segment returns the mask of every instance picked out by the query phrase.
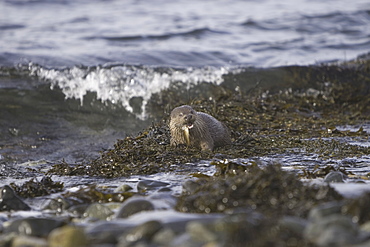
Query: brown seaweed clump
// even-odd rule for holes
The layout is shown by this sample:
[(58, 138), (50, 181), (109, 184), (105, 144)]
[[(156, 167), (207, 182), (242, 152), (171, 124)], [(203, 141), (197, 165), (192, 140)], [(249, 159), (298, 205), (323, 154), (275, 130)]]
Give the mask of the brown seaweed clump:
[(39, 181), (35, 178), (33, 178), (28, 181), (27, 181), (21, 185), (17, 185), (14, 183), (9, 184), (13, 188), (17, 195), (18, 195), (25, 198), (43, 196), (62, 191), (65, 185), (61, 182), (54, 182), (51, 178), (50, 176), (45, 176)]
[[(370, 73), (370, 62), (364, 64), (330, 65), (303, 67), (282, 67), (271, 71), (263, 70), (263, 75), (276, 75), (277, 82), (272, 86), (263, 88), (257, 87), (247, 90), (242, 88), (245, 83), (255, 72), (246, 70), (237, 75), (232, 75), (231, 79), (225, 76), (225, 81), (230, 80), (227, 84), (218, 86), (204, 83), (193, 89), (195, 91), (206, 92), (211, 95), (200, 95), (196, 99), (184, 101), (180, 96), (186, 94), (179, 89), (153, 96), (153, 100), (148, 107), (152, 109), (172, 109), (181, 104), (190, 104), (194, 110), (215, 116), (229, 128), (233, 143), (227, 147), (216, 148), (213, 152), (202, 152), (189, 147), (174, 148), (170, 146), (170, 131), (168, 127), (169, 116), (164, 116), (162, 121), (156, 123), (134, 136), (129, 136), (122, 140), (118, 140), (113, 149), (102, 152), (101, 157), (94, 160), (75, 165), (64, 163), (56, 164), (49, 170), (48, 174), (66, 175), (87, 175), (91, 176), (114, 177), (137, 175), (146, 175), (160, 172), (176, 170), (179, 166), (189, 163), (193, 163), (203, 159), (212, 159), (217, 153), (217, 157), (236, 158), (246, 158), (280, 154), (297, 154), (308, 155), (317, 154), (322, 159), (341, 159), (349, 157), (359, 157), (370, 154), (370, 147), (349, 144), (347, 140), (367, 140), (370, 134), (360, 126), (370, 121)], [(357, 130), (342, 130), (336, 126), (357, 125)], [(158, 97), (158, 106), (154, 103)], [(283, 85), (283, 91), (278, 85)]]
[(243, 209), (248, 210), (255, 210), (267, 216), (272, 216), (289, 215), (305, 217), (310, 209), (319, 203), (328, 201), (341, 200), (342, 196), (329, 186), (319, 186), (319, 187), (304, 185), (293, 173), (287, 172), (282, 170), (279, 165), (269, 165), (264, 168), (254, 166), (246, 172), (239, 172), (234, 176), (227, 176), (225, 179), (223, 176), (213, 177), (198, 180), (194, 190), (185, 190), (179, 198), (176, 208), (182, 212), (205, 213), (230, 212)]
[(212, 153), (205, 153), (198, 150), (189, 148), (185, 150), (173, 148), (169, 146), (170, 133), (167, 125), (163, 124), (161, 125), (154, 125), (145, 130), (134, 137), (129, 136), (122, 140), (118, 140), (113, 149), (103, 152), (100, 157), (86, 164), (71, 165), (64, 162), (53, 166), (48, 172), (48, 174), (67, 175), (81, 175), (100, 176), (110, 178), (115, 177), (128, 176), (140, 174), (149, 174), (172, 171), (174, 169), (174, 165), (189, 162), (194, 162), (201, 159), (208, 159), (212, 157)]

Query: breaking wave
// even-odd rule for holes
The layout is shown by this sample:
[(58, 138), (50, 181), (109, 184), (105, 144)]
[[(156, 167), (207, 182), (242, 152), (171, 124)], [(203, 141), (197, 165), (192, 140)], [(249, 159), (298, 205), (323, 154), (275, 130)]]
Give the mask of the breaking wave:
[(141, 119), (146, 119), (146, 106), (152, 95), (161, 91), (180, 84), (188, 89), (201, 83), (211, 83), (217, 85), (222, 84), (224, 75), (240, 70), (235, 68), (221, 67), (188, 68), (184, 69), (143, 66), (125, 65), (119, 64), (91, 67), (80, 67), (76, 66), (69, 68), (57, 69), (53, 68), (51, 69), (36, 65), (29, 65), (31, 75), (36, 76), (51, 83), (51, 89), (60, 88), (64, 94), (66, 99), (70, 98), (80, 100), (81, 105), (85, 95), (89, 92), (96, 93), (96, 98), (105, 103), (120, 104), (129, 112), (133, 113), (134, 111), (131, 101), (134, 98), (140, 98), (142, 103), (140, 114), (136, 116)]

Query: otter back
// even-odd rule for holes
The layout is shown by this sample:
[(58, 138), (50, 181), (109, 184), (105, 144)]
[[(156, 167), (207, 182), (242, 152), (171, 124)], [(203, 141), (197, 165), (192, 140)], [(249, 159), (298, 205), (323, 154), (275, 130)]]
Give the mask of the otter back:
[(197, 112), (198, 116), (200, 116), (206, 124), (208, 128), (210, 134), (212, 138), (214, 143), (214, 147), (218, 147), (230, 144), (231, 142), (230, 134), (228, 129), (225, 124), (219, 121), (215, 118), (208, 114), (201, 112)]

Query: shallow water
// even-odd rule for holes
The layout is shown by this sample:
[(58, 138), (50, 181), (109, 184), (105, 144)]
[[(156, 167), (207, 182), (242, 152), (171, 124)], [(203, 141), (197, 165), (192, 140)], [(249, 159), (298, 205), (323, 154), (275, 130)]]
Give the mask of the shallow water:
[(231, 3), (223, 1), (181, 1), (171, 2), (159, 0), (151, 3), (132, 1), (81, 1), (1, 1), (0, 6), (0, 104), (0, 142), (2, 159), (18, 162), (44, 159), (54, 161), (64, 159), (73, 162), (95, 157), (97, 152), (112, 146), (115, 140), (137, 132), (167, 115), (171, 109), (163, 109), (164, 102), (162, 94), (180, 91), (184, 100), (190, 101), (200, 96), (213, 97), (208, 83), (246, 91), (258, 85), (281, 87), (284, 91), (284, 71), (272, 69), (263, 70), (248, 67), (272, 67), (286, 65), (303, 65), (331, 61), (352, 59), (368, 51), (370, 14), (368, 1), (352, 1), (350, 5), (345, 1), (298, 1), (235, 1)]
[[(284, 94), (295, 90), (303, 95), (321, 98), (334, 82), (327, 79), (344, 76), (344, 86), (352, 85), (352, 78), (348, 79), (341, 72), (346, 64), (320, 77), (313, 69), (326, 70), (324, 63), (339, 64), (362, 55), (360, 60), (369, 62), (370, 4), (366, 0), (346, 1), (241, 1), (177, 1), (157, 0), (149, 2), (141, 1), (0, 1), (0, 186), (14, 183), (20, 185), (33, 178), (40, 180), (52, 165), (63, 162), (70, 164), (87, 164), (115, 144), (117, 139), (133, 136), (153, 123), (168, 121), (170, 110), (179, 104), (196, 102), (206, 99), (215, 103), (223, 94), (244, 95), (263, 98), (271, 92)], [(211, 176), (217, 171), (211, 160), (203, 160), (192, 163), (173, 164), (175, 171), (110, 179), (90, 176), (52, 176), (53, 181), (64, 183), (63, 192), (25, 200), (33, 208), (32, 212), (15, 212), (10, 216), (0, 213), (1, 222), (14, 217), (45, 216), (44, 207), (50, 200), (67, 191), (73, 192), (94, 184), (111, 191), (123, 184), (131, 186), (136, 193), (139, 181), (148, 180), (166, 182), (171, 195), (180, 195), (184, 181), (207, 175)], [(335, 158), (317, 153), (308, 153), (297, 148), (288, 152), (262, 156), (240, 157), (218, 160), (222, 162), (233, 162), (244, 165), (257, 164), (262, 167), (268, 164), (281, 164), (284, 169), (300, 175), (306, 170), (310, 172), (329, 166), (348, 172), (344, 184), (332, 184), (338, 191), (349, 198), (369, 190), (370, 154), (340, 158)], [(370, 126), (368, 121), (362, 120), (354, 124), (335, 126), (325, 126), (325, 131), (356, 132), (362, 128), (363, 134), (324, 138), (346, 144), (369, 147)], [(171, 209), (160, 213), (137, 215), (131, 221), (162, 217), (166, 222), (181, 219), (182, 213), (174, 213)], [(348, 106), (357, 101), (357, 96), (370, 94), (367, 86), (348, 96)], [(306, 182), (322, 184), (323, 178), (314, 178)], [(314, 118), (320, 118), (322, 113), (306, 111)], [(149, 196), (157, 195), (156, 188), (145, 192)], [(369, 119), (364, 116), (354, 113), (354, 118)], [(364, 72), (361, 83), (369, 80)], [(297, 112), (305, 115), (304, 105)], [(292, 107), (286, 102), (287, 112)]]

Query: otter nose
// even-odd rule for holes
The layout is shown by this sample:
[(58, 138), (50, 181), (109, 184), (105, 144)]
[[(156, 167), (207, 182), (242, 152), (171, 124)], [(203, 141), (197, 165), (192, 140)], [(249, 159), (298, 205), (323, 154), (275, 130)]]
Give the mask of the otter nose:
[(186, 115), (185, 115), (184, 119), (187, 121), (193, 120), (192, 119), (192, 115), (190, 114)]

